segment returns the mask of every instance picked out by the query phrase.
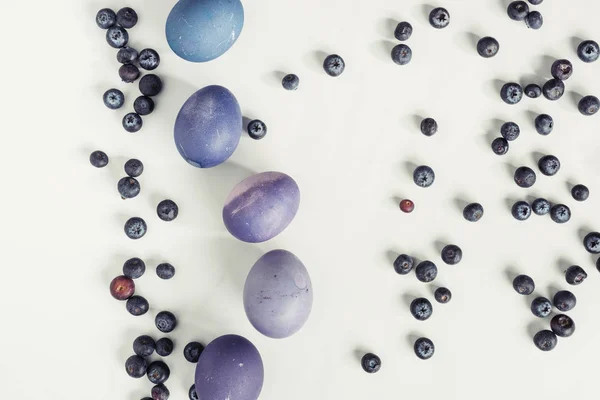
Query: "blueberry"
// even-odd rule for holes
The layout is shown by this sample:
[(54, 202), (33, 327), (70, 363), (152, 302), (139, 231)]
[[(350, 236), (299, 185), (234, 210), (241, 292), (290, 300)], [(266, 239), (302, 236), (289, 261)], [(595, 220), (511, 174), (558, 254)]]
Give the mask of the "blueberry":
[(582, 283), (588, 276), (584, 269), (579, 266), (575, 265), (567, 268), (565, 272), (565, 277), (568, 284), (573, 285), (578, 285)]
[(103, 96), (103, 101), (105, 106), (111, 110), (115, 110), (120, 108), (124, 105), (125, 97), (122, 91), (113, 88), (106, 91)]
[(398, 44), (392, 49), (391, 53), (391, 57), (394, 63), (401, 65), (406, 65), (411, 61), (412, 57), (412, 52), (411, 48), (407, 45), (403, 44)]
[(178, 214), (178, 207), (176, 203), (169, 199), (167, 199), (160, 202), (157, 206), (157, 214), (160, 219), (164, 221), (170, 222), (177, 218)]
[(143, 297), (138, 295), (135, 295), (128, 299), (126, 303), (126, 308), (129, 313), (135, 316), (139, 316), (143, 315), (147, 312), (149, 308), (149, 304), (147, 300)]
[(427, 338), (421, 337), (416, 340), (414, 344), (414, 351), (416, 355), (419, 359), (426, 360), (430, 358), (434, 355), (435, 350), (435, 346), (431, 340)]
[(139, 68), (132, 64), (125, 64), (120, 67), (118, 71), (119, 75), (123, 82), (127, 83), (131, 83), (138, 79), (138, 78), (140, 74)]
[(137, 355), (133, 355), (126, 360), (125, 364), (125, 368), (127, 373), (130, 377), (137, 378), (141, 378), (146, 374), (147, 366), (145, 359)]
[(573, 309), (576, 305), (576, 299), (575, 295), (571, 292), (566, 290), (561, 290), (556, 293), (553, 299), (553, 303), (555, 307), (559, 310), (563, 312), (567, 312)]
[(549, 316), (552, 311), (552, 304), (548, 298), (542, 297), (536, 297), (531, 303), (531, 310), (533, 314), (537, 317), (542, 318)]
[(509, 144), (508, 142), (505, 138), (499, 137), (495, 139), (494, 139), (491, 145), (491, 147), (493, 151), (496, 155), (503, 155), (507, 153), (509, 149)]
[(589, 253), (594, 254), (600, 254), (600, 233), (598, 232), (590, 232), (584, 237), (583, 241), (584, 247)]
[(125, 224), (124, 229), (125, 233), (129, 238), (134, 240), (142, 238), (147, 232), (147, 227), (146, 223), (142, 218), (138, 217), (131, 217)]
[(98, 11), (96, 15), (96, 24), (102, 29), (107, 29), (115, 25), (117, 17), (115, 12), (112, 9), (105, 8)]
[(525, 18), (525, 22), (527, 26), (527, 27), (532, 29), (537, 30), (541, 28), (543, 24), (543, 17), (541, 13), (537, 11), (533, 11), (529, 13), (528, 13), (526, 17)]
[(581, 60), (587, 63), (594, 62), (599, 58), (600, 54), (600, 47), (596, 41), (590, 40), (585, 40), (580, 43), (577, 49), (577, 54), (580, 59)]
[(572, 188), (571, 192), (572, 196), (576, 201), (580, 201), (581, 202), (587, 200), (589, 196), (589, 190), (586, 186), (581, 184), (577, 184)]
[(338, 54), (333, 54), (326, 57), (323, 64), (323, 67), (325, 71), (329, 76), (336, 77), (342, 74), (345, 68), (345, 64), (344, 60)]
[(139, 182), (135, 178), (131, 177), (124, 177), (119, 180), (117, 185), (118, 191), (123, 199), (127, 199), (136, 197), (140, 192), (141, 188)]
[(173, 352), (174, 348), (174, 344), (172, 340), (168, 338), (167, 337), (159, 339), (156, 343), (156, 352), (159, 356), (164, 357), (168, 356)]
[(174, 266), (169, 263), (162, 263), (157, 266), (156, 271), (157, 274), (159, 278), (166, 280), (173, 278), (175, 274), (175, 270)]
[(380, 358), (376, 355), (372, 353), (367, 353), (362, 357), (361, 361), (361, 365), (364, 371), (368, 373), (374, 373), (380, 370), (381, 366), (381, 362)]
[(532, 207), (532, 211), (537, 215), (545, 215), (549, 213), (550, 211), (551, 206), (549, 201), (545, 199), (541, 198), (540, 198), (533, 200)]
[(580, 99), (578, 105), (578, 109), (582, 115), (590, 116), (596, 114), (600, 108), (600, 100), (595, 96), (589, 95)]
[(541, 135), (548, 135), (552, 132), (554, 125), (552, 117), (546, 114), (539, 114), (535, 119), (535, 127), (537, 132)]
[(113, 298), (120, 300), (126, 300), (133, 296), (135, 289), (135, 284), (131, 278), (122, 275), (114, 278), (111, 282), (109, 286), (110, 292)]
[(184, 357), (186, 360), (192, 363), (197, 363), (200, 356), (204, 349), (204, 347), (201, 343), (197, 342), (189, 342), (185, 347), (183, 351)]
[(118, 62), (122, 64), (131, 64), (135, 62), (138, 58), (138, 51), (131, 47), (124, 47), (120, 49), (119, 50), (116, 57)]
[(414, 264), (413, 258), (405, 254), (400, 254), (395, 260), (393, 265), (396, 272), (401, 275), (405, 275), (412, 271)]
[(485, 58), (489, 58), (493, 57), (498, 53), (499, 49), (499, 42), (495, 38), (487, 36), (489, 37), (484, 37), (479, 40), (477, 44), (477, 51), (480, 56)]
[(560, 224), (565, 223), (569, 221), (571, 217), (571, 212), (569, 207), (565, 205), (561, 204), (557, 204), (551, 207), (550, 213), (551, 219), (555, 222)]
[(410, 213), (414, 210), (415, 206), (414, 202), (412, 200), (406, 199), (402, 199), (399, 205), (400, 210), (406, 213)]
[(518, 103), (521, 101), (523, 94), (523, 89), (518, 83), (510, 82), (503, 85), (500, 92), (500, 96), (505, 103), (513, 105)]
[(293, 74), (287, 74), (282, 80), (282, 85), (284, 89), (291, 91), (297, 90), (299, 85), (299, 78), (297, 75)]
[(519, 137), (520, 133), (520, 128), (516, 123), (512, 122), (506, 122), (501, 126), (500, 131), (502, 137), (509, 141), (513, 141), (517, 139)]
[(394, 35), (396, 39), (400, 41), (404, 41), (408, 40), (411, 36), (413, 32), (413, 28), (411, 24), (408, 22), (404, 21), (399, 23), (398, 24), (396, 28), (395, 27)]
[(138, 96), (134, 102), (134, 110), (138, 115), (143, 116), (151, 114), (154, 110), (155, 104), (151, 97), (145, 96)]
[(163, 383), (169, 379), (170, 375), (170, 370), (167, 364), (162, 361), (154, 361), (148, 365), (147, 372), (147, 376), (151, 383), (155, 384), (159, 384)]
[(519, 21), (523, 21), (529, 12), (529, 8), (527, 4), (523, 1), (513, 1), (508, 5), (507, 12), (508, 16), (513, 20)]
[(532, 187), (536, 181), (536, 175), (534, 171), (530, 168), (525, 166), (523, 166), (516, 169), (514, 176), (514, 181), (519, 187), (526, 188)]
[(557, 343), (557, 336), (552, 331), (548, 330), (542, 330), (535, 334), (533, 341), (537, 348), (543, 351), (551, 351), (556, 347)]
[(513, 205), (511, 209), (511, 213), (514, 218), (520, 221), (523, 221), (528, 219), (531, 215), (532, 210), (531, 209), (530, 205), (525, 201), (518, 201), (513, 204)]
[(563, 314), (559, 314), (554, 316), (551, 320), (551, 328), (554, 333), (558, 336), (563, 337), (569, 337), (574, 333), (575, 329), (575, 324), (573, 320), (568, 316)]
[(568, 60), (564, 59), (559, 59), (554, 61), (551, 67), (551, 75), (555, 78), (564, 81), (571, 77), (573, 71), (573, 67), (572, 63)]
[(153, 49), (148, 48), (140, 51), (139, 56), (139, 63), (140, 67), (146, 70), (150, 71), (155, 69), (159, 66), (160, 62), (160, 57), (158, 53)]
[(419, 281), (427, 283), (428, 282), (432, 282), (437, 276), (438, 271), (437, 267), (433, 262), (429, 261), (423, 261), (417, 265), (415, 269), (416, 276)]
[(427, 299), (423, 298), (416, 298), (411, 302), (410, 307), (410, 312), (417, 320), (422, 321), (427, 320), (431, 316), (433, 312), (433, 308), (431, 303)]
[(117, 23), (124, 28), (130, 29), (136, 25), (138, 21), (138, 16), (136, 12), (132, 8), (128, 7), (124, 7), (117, 12)]
[(89, 158), (91, 165), (97, 168), (102, 168), (109, 164), (109, 159), (105, 152), (98, 150), (95, 151), (91, 153)]
[(159, 384), (154, 386), (151, 390), (152, 400), (168, 400), (170, 395), (170, 392), (167, 387), (163, 384)]
[(443, 287), (440, 287), (435, 290), (434, 295), (435, 298), (438, 303), (444, 304), (448, 303), (451, 299), (452, 295), (451, 291), (447, 288)]
[(542, 3), (544, 1), (542, 0), (528, 0), (530, 4), (531, 3), (533, 5), (538, 5)]
[(164, 333), (168, 333), (174, 330), (177, 324), (176, 318), (174, 314), (168, 311), (161, 311), (156, 315), (155, 320), (155, 324), (158, 330)]
[(265, 137), (267, 133), (267, 128), (266, 124), (262, 121), (257, 119), (250, 121), (247, 126), (247, 127), (248, 134), (252, 139), (259, 140)]
[(463, 216), (466, 220), (471, 222), (475, 222), (479, 221), (482, 217), (484, 213), (484, 210), (482, 205), (478, 203), (472, 203), (465, 206), (465, 207), (463, 211)]
[(155, 351), (156, 344), (153, 338), (147, 335), (143, 335), (136, 338), (133, 343), (133, 349), (135, 354), (141, 357), (149, 357)]
[(526, 84), (524, 91), (525, 91), (525, 95), (531, 98), (537, 98), (541, 96), (542, 94), (542, 89), (539, 85), (535, 84), (528, 84), (527, 86)]
[(425, 118), (421, 121), (420, 128), (420, 129), (423, 135), (427, 136), (431, 136), (437, 133), (438, 127), (437, 121), (432, 118)]
[(450, 14), (445, 8), (439, 7), (432, 10), (429, 15), (429, 22), (431, 26), (437, 29), (442, 29), (448, 26), (450, 22)]
[(122, 123), (123, 126), (126, 131), (132, 133), (138, 132), (142, 127), (143, 121), (140, 115), (136, 113), (129, 113), (124, 116)]
[(558, 79), (554, 78), (549, 80), (543, 85), (542, 90), (544, 96), (549, 100), (555, 101), (559, 99), (563, 96), (565, 89), (564, 83)]
[(140, 80), (139, 85), (139, 89), (142, 94), (146, 96), (150, 96), (150, 97), (158, 95), (162, 90), (163, 85), (161, 78), (154, 74), (147, 74)]
[(199, 400), (199, 398), (196, 391), (195, 387), (195, 383), (194, 385), (193, 383), (188, 392), (189, 400)]
[(455, 265), (459, 263), (462, 259), (462, 252), (461, 248), (456, 245), (451, 244), (445, 246), (441, 251), (441, 257), (444, 263), (451, 265)]
[(556, 156), (550, 155), (546, 155), (541, 158), (538, 162), (538, 167), (541, 173), (547, 176), (552, 176), (556, 174), (560, 170), (561, 164), (559, 160)]
[(114, 48), (121, 48), (127, 45), (129, 39), (129, 35), (126, 29), (119, 26), (113, 26), (107, 29), (106, 36), (106, 40), (109, 45)]
[(124, 165), (124, 170), (127, 175), (133, 178), (138, 177), (143, 173), (144, 168), (143, 164), (140, 160), (136, 159), (129, 159)]
[(414, 170), (413, 175), (413, 180), (416, 185), (420, 187), (426, 188), (430, 186), (434, 183), (435, 178), (435, 174), (432, 168), (428, 166), (422, 165), (424, 166), (419, 166)]
[(513, 283), (513, 287), (518, 294), (525, 295), (530, 295), (535, 289), (535, 284), (532, 278), (526, 275), (522, 274), (514, 278)]
[(144, 261), (139, 258), (135, 257), (127, 260), (123, 266), (123, 274), (128, 277), (132, 279), (136, 279), (142, 277), (145, 272), (146, 267)]

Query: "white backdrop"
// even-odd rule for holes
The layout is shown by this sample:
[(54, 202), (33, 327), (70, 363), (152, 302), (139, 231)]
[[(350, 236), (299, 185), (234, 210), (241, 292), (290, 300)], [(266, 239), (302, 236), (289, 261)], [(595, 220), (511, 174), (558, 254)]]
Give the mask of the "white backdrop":
[[(581, 38), (600, 38), (598, 1), (544, 2), (539, 8), (546, 21), (541, 31), (532, 31), (505, 16), (506, 1), (445, 0), (452, 17), (449, 28), (439, 31), (429, 27), (422, 1), (245, 0), (246, 21), (240, 39), (226, 55), (207, 64), (191, 64), (176, 57), (167, 47), (163, 24), (175, 1), (1, 1), (3, 66), (1, 130), (4, 138), (0, 160), (4, 189), (2, 199), (2, 354), (0, 366), (5, 399), (138, 399), (148, 395), (152, 385), (145, 379), (133, 380), (123, 371), (134, 337), (144, 333), (160, 338), (152, 317), (164, 308), (178, 314), (180, 325), (171, 336), (176, 342), (176, 353), (166, 359), (173, 373), (167, 384), (174, 399), (186, 399), (195, 368), (182, 357), (183, 346), (192, 339), (207, 342), (224, 333), (243, 334), (259, 348), (266, 368), (262, 400), (442, 398), (543, 398), (592, 398), (598, 394), (597, 363), (600, 353), (597, 290), (600, 277), (581, 243), (582, 232), (600, 229), (598, 208), (600, 156), (599, 116), (583, 117), (576, 110), (577, 94), (600, 94), (599, 64), (584, 64), (576, 58), (575, 47)], [(223, 84), (237, 96), (245, 116), (265, 120), (270, 133), (260, 142), (244, 137), (228, 163), (209, 170), (194, 169), (182, 160), (173, 144), (172, 127), (179, 107), (195, 90), (210, 84)], [(293, 251), (308, 267), (314, 286), (314, 308), (306, 327), (289, 339), (273, 340), (256, 333), (244, 315), (241, 292), (247, 271), (264, 252), (277, 248)], [(221, 208), (227, 193), (244, 177), (267, 170), (279, 170), (296, 178), (302, 193), (301, 209), (287, 231), (269, 242), (257, 245), (238, 242), (222, 227)], [(157, 72), (166, 82), (155, 112), (144, 120), (143, 130), (133, 136), (122, 129), (119, 122), (137, 95), (137, 86), (119, 83), (115, 53), (93, 21), (98, 8), (134, 6), (141, 22), (131, 30), (131, 46), (156, 48), (163, 59)], [(590, 278), (574, 290), (579, 303), (571, 313), (578, 331), (547, 354), (532, 345), (532, 334), (550, 324), (531, 315), (528, 299), (515, 294), (511, 286), (512, 273), (524, 272), (536, 279), (538, 295), (552, 296), (557, 289), (567, 287), (561, 270), (574, 263), (586, 268)], [(560, 102), (526, 99), (516, 106), (504, 105), (498, 96), (498, 85), (507, 80), (543, 83), (556, 56), (573, 60), (574, 73)], [(108, 284), (128, 257), (144, 258), (149, 270), (137, 282), (138, 292), (150, 300), (151, 312), (136, 319), (108, 294)], [(519, 223), (510, 216), (509, 203), (537, 195), (572, 206), (573, 219), (560, 226), (544, 216)], [(432, 286), (394, 274), (390, 260), (399, 251), (436, 262), (441, 272)], [(532, 189), (520, 189), (511, 181), (514, 166), (535, 166), (537, 153), (553, 153), (562, 160), (562, 171), (552, 179), (541, 175)], [(418, 322), (409, 313), (407, 304), (416, 294), (430, 297), (437, 285), (447, 285), (455, 296), (449, 305), (437, 306), (430, 321)], [(125, 161), (133, 156), (145, 162), (141, 195), (123, 202), (115, 189)], [(406, 19), (414, 25), (412, 63), (400, 68), (389, 59), (395, 23)], [(505, 157), (494, 156), (489, 146), (503, 120), (519, 122), (523, 132)], [(411, 182), (411, 164), (431, 164), (438, 176), (432, 188), (420, 189)], [(130, 241), (123, 233), (123, 221), (134, 215), (146, 218), (150, 232), (141, 241)], [(342, 76), (333, 80), (321, 70), (322, 55), (334, 52), (343, 56), (348, 67)], [(496, 59), (481, 59), (474, 49), (478, 36), (494, 35), (502, 46)], [(103, 106), (100, 95), (111, 86), (123, 89), (128, 99), (125, 109), (113, 112)], [(432, 360), (418, 361), (411, 348), (415, 334), (430, 337), (437, 346)], [(438, 246), (451, 242), (463, 247), (464, 260), (454, 268), (441, 263)], [(165, 224), (154, 214), (157, 202), (170, 197), (180, 205), (179, 219)], [(370, 350), (382, 357), (382, 370), (373, 376), (362, 372), (357, 357)], [(543, 138), (533, 129), (533, 117), (542, 111), (553, 116), (557, 125), (551, 135)], [(463, 220), (460, 209), (466, 200), (484, 204), (485, 217), (475, 225)], [(429, 138), (420, 134), (417, 121), (427, 115), (439, 120), (439, 134)], [(590, 201), (575, 204), (567, 185), (581, 182), (591, 187)], [(109, 167), (99, 171), (89, 166), (88, 154), (98, 148), (109, 153)], [(280, 88), (280, 71), (297, 73), (302, 81), (296, 93)], [(153, 272), (156, 265), (167, 260), (178, 269), (173, 281), (160, 281)], [(398, 198), (413, 198), (417, 210), (408, 216), (397, 209)]]

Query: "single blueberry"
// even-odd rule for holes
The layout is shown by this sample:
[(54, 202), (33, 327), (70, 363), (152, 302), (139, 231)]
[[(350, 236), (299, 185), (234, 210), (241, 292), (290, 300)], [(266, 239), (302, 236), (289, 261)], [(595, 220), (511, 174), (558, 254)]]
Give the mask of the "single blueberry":
[(124, 170), (127, 175), (133, 178), (139, 177), (143, 172), (144, 167), (142, 162), (140, 160), (136, 159), (129, 159), (124, 165)]
[(155, 384), (159, 384), (163, 383), (169, 379), (170, 375), (170, 370), (167, 364), (162, 361), (154, 361), (148, 365), (147, 372), (147, 376), (151, 383)]
[(563, 312), (567, 312), (573, 309), (576, 305), (576, 299), (575, 295), (571, 292), (566, 290), (561, 290), (556, 293), (553, 299), (553, 304), (558, 310)]
[(247, 126), (247, 127), (248, 134), (252, 139), (259, 140), (265, 137), (267, 133), (267, 128), (266, 124), (262, 121), (257, 119), (250, 121)]
[(569, 337), (574, 333), (575, 329), (575, 324), (573, 320), (568, 316), (563, 314), (559, 314), (554, 316), (551, 320), (551, 328), (554, 333), (558, 336), (563, 337)]
[(145, 221), (141, 218), (137, 217), (132, 217), (125, 223), (124, 228), (125, 233), (128, 238), (135, 240), (142, 238), (146, 234), (147, 230), (147, 226)]
[(127, 45), (129, 39), (129, 35), (126, 29), (122, 27), (118, 26), (113, 26), (108, 28), (106, 34), (106, 40), (109, 45), (114, 48), (121, 48)]
[(451, 291), (447, 288), (443, 287), (440, 287), (435, 290), (434, 295), (435, 298), (438, 303), (444, 304), (448, 303), (451, 299), (452, 295)]
[(571, 217), (571, 212), (569, 207), (565, 205), (561, 204), (557, 204), (551, 207), (550, 213), (551, 219), (555, 222), (560, 224), (565, 223), (569, 221)]
[(514, 278), (513, 283), (513, 287), (516, 292), (522, 295), (530, 295), (535, 289), (535, 284), (532, 278), (526, 275), (522, 274)]
[(116, 14), (112, 9), (105, 8), (98, 11), (96, 15), (96, 24), (102, 29), (107, 29), (115, 25), (117, 18)]
[(563, 82), (558, 79), (554, 78), (549, 80), (543, 85), (542, 90), (543, 93), (546, 98), (553, 101), (560, 99), (563, 95), (565, 90), (565, 86)]
[(391, 57), (394, 63), (401, 65), (406, 65), (411, 61), (412, 57), (412, 50), (408, 45), (404, 44), (398, 44), (392, 49), (391, 53)]
[(153, 49), (148, 48), (140, 51), (139, 56), (139, 63), (140, 67), (146, 70), (150, 71), (155, 69), (159, 66), (160, 62), (160, 57), (158, 53)]
[(141, 378), (146, 374), (147, 366), (146, 360), (138, 355), (133, 355), (126, 360), (125, 364), (125, 368), (127, 373), (130, 377), (137, 378)]
[(568, 60), (564, 59), (559, 59), (554, 61), (551, 67), (551, 75), (555, 78), (563, 81), (568, 79), (572, 75), (573, 71), (573, 67), (572, 63)]
[(284, 89), (291, 91), (297, 90), (297, 89), (299, 85), (299, 78), (297, 75), (293, 74), (287, 74), (282, 80), (282, 85)]
[(116, 57), (118, 62), (122, 64), (131, 64), (135, 62), (138, 58), (138, 54), (137, 50), (131, 47), (127, 47), (120, 48), (118, 52)]
[(544, 1), (542, 0), (528, 0), (530, 4), (531, 3), (533, 5), (538, 5), (542, 3)]
[(197, 342), (194, 341), (189, 343), (185, 346), (183, 351), (184, 357), (186, 360), (192, 363), (196, 363), (204, 349), (204, 347), (201, 343)]
[(531, 210), (532, 212), (530, 205), (525, 201), (518, 201), (513, 204), (511, 211), (512, 216), (516, 219), (520, 221), (523, 221), (528, 219), (531, 215)]
[(150, 97), (146, 96), (139, 96), (134, 102), (134, 111), (141, 116), (149, 115), (154, 111), (155, 105), (154, 101)]
[(149, 308), (149, 304), (147, 300), (143, 297), (138, 295), (134, 295), (126, 301), (126, 308), (128, 312), (134, 316), (139, 316), (143, 315), (147, 312)]
[(151, 392), (152, 400), (168, 400), (170, 395), (170, 392), (167, 387), (163, 384), (159, 384), (154, 386), (151, 390)]
[(404, 41), (408, 40), (411, 36), (413, 32), (413, 28), (411, 24), (408, 22), (404, 21), (399, 23), (398, 24), (396, 28), (395, 27), (394, 35), (396, 39), (400, 41)]
[(127, 83), (131, 83), (135, 81), (139, 78), (140, 72), (137, 66), (136, 66), (132, 64), (124, 64), (119, 68), (118, 72), (120, 77), (123, 82)]
[(89, 158), (91, 165), (97, 168), (102, 168), (106, 166), (109, 162), (109, 159), (105, 152), (98, 150), (95, 151), (91, 153)]
[(372, 353), (367, 353), (362, 357), (361, 361), (361, 365), (364, 371), (368, 373), (374, 373), (380, 370), (381, 366), (381, 359), (376, 355)]
[(537, 317), (542, 318), (549, 316), (552, 311), (552, 304), (548, 298), (542, 297), (536, 297), (531, 303), (531, 310), (533, 314)]
[(503, 155), (507, 153), (509, 149), (509, 144), (507, 140), (504, 138), (501, 137), (494, 139), (491, 145), (491, 147), (493, 151), (496, 155)]
[(122, 123), (123, 127), (127, 132), (134, 133), (139, 131), (142, 127), (143, 121), (140, 115), (136, 113), (127, 113), (123, 118)]
[(520, 133), (520, 128), (516, 123), (512, 122), (506, 122), (501, 126), (500, 131), (502, 137), (509, 141), (513, 141), (517, 139), (519, 137)]
[(580, 202), (584, 201), (588, 199), (590, 193), (588, 187), (579, 183), (572, 188), (571, 192), (572, 196), (576, 201), (580, 201)]
[(523, 95), (523, 91), (522, 86), (514, 82), (510, 82), (503, 85), (500, 92), (500, 96), (505, 103), (512, 105), (519, 103), (521, 100)]
[(432, 10), (429, 15), (429, 22), (431, 26), (437, 29), (442, 29), (448, 26), (450, 22), (450, 14), (445, 8), (439, 7)]
[(600, 54), (600, 47), (596, 41), (590, 40), (583, 40), (579, 45), (577, 49), (577, 54), (580, 59), (581, 60), (587, 63), (594, 62), (599, 58)]
[(456, 245), (451, 244), (445, 246), (441, 251), (441, 257), (444, 263), (451, 265), (455, 265), (459, 263), (462, 259), (462, 251), (460, 247)]
[(157, 266), (156, 271), (157, 274), (159, 278), (166, 280), (173, 278), (175, 274), (175, 270), (174, 266), (169, 263), (162, 263)]
[(535, 334), (533, 341), (537, 348), (543, 351), (551, 351), (556, 347), (557, 343), (557, 337), (555, 333), (549, 330), (542, 330)]
[(431, 186), (434, 182), (435, 178), (435, 174), (432, 168), (428, 166), (422, 165), (424, 166), (419, 166), (414, 170), (413, 175), (413, 180), (416, 185), (420, 187), (426, 188)]
[(532, 187), (536, 181), (536, 175), (534, 171), (530, 168), (525, 166), (523, 166), (516, 169), (514, 176), (514, 181), (519, 187), (526, 188)]
[(433, 281), (437, 276), (438, 271), (437, 267), (433, 262), (429, 261), (423, 261), (417, 265), (415, 269), (416, 276), (419, 281), (427, 283)]
[(411, 302), (410, 307), (410, 311), (414, 318), (420, 321), (426, 320), (433, 314), (433, 309), (432, 305), (428, 299), (422, 298), (416, 298)]
[(536, 198), (532, 203), (532, 211), (537, 215), (545, 215), (549, 213), (550, 211), (551, 205), (549, 201), (543, 198)]
[(482, 217), (484, 213), (484, 210), (482, 205), (478, 203), (471, 203), (466, 206), (463, 210), (463, 216), (466, 220), (471, 222), (475, 222), (479, 221)]
[(393, 265), (396, 272), (401, 275), (405, 275), (412, 271), (414, 264), (413, 258), (405, 254), (400, 254), (395, 260)]
[(172, 353), (174, 349), (174, 345), (173, 341), (169, 338), (164, 337), (156, 341), (156, 352), (159, 356), (164, 357), (168, 356)]
[(531, 84), (526, 85), (524, 90), (526, 95), (527, 96), (531, 98), (537, 98), (541, 96), (542, 94), (542, 88), (538, 85), (533, 83)]
[(583, 241), (584, 247), (589, 253), (594, 254), (600, 254), (600, 232), (590, 232), (584, 237)]
[(414, 210), (415, 206), (414, 202), (411, 200), (407, 199), (403, 199), (402, 201), (401, 199), (399, 206), (400, 210), (406, 213), (410, 213)]
[(576, 265), (574, 265), (567, 268), (565, 272), (565, 278), (568, 284), (573, 285), (578, 285), (582, 283), (588, 276), (584, 269)]
[(414, 344), (414, 351), (416, 355), (419, 359), (426, 360), (430, 358), (434, 355), (435, 350), (435, 346), (431, 340), (427, 338), (421, 337), (416, 340)]
[(178, 207), (176, 203), (169, 199), (167, 199), (160, 202), (157, 207), (157, 215), (161, 220), (169, 222), (174, 220), (178, 215)]
[(329, 76), (336, 77), (342, 74), (345, 68), (345, 64), (344, 60), (338, 54), (333, 54), (326, 57), (323, 64), (323, 67), (325, 71)]
[(535, 128), (537, 132), (541, 135), (548, 135), (552, 132), (554, 125), (553, 119), (550, 115), (544, 114), (539, 114), (535, 119)]
[(484, 37), (479, 40), (477, 44), (477, 51), (480, 56), (484, 58), (489, 58), (493, 57), (498, 53), (499, 49), (499, 42), (495, 38), (487, 36), (489, 37)]
[(513, 1), (508, 5), (507, 9), (507, 13), (509, 17), (513, 20), (519, 21), (523, 21), (529, 12), (529, 6), (523, 1)]
[(195, 388), (195, 383), (194, 385), (193, 383), (188, 392), (189, 400), (199, 400), (199, 398)]
[(147, 335), (141, 335), (134, 340), (133, 345), (133, 349), (135, 354), (141, 357), (148, 357), (154, 353), (155, 348), (156, 344), (153, 338)]
[(129, 259), (124, 263), (123, 268), (123, 274), (128, 277), (132, 279), (136, 279), (142, 277), (145, 272), (146, 267), (144, 261), (139, 258), (135, 257), (130, 259)]
[(561, 164), (559, 160), (556, 156), (550, 155), (546, 155), (541, 158), (538, 162), (538, 167), (541, 173), (547, 176), (552, 176), (556, 174), (560, 170)]
[(425, 118), (421, 121), (420, 128), (420, 129), (423, 135), (427, 136), (431, 136), (437, 133), (438, 127), (437, 121), (432, 118)]
[(119, 180), (117, 185), (118, 191), (123, 199), (127, 199), (136, 197), (140, 192), (141, 188), (139, 182), (135, 178), (131, 177), (124, 177)]
[(128, 7), (124, 7), (117, 12), (117, 23), (124, 28), (130, 29), (136, 25), (138, 21), (138, 16), (136, 12), (132, 8)]
[(589, 95), (581, 98), (578, 104), (578, 109), (582, 115), (590, 116), (596, 114), (600, 108), (600, 100), (597, 96)]
[(162, 81), (157, 75), (153, 74), (148, 74), (143, 76), (139, 83), (139, 89), (142, 94), (146, 96), (150, 96), (150, 97), (158, 95), (162, 91), (163, 85)]
[(168, 311), (161, 311), (156, 315), (155, 320), (155, 324), (158, 330), (164, 333), (168, 333), (174, 330), (177, 324), (176, 318), (174, 314)]
[(120, 108), (124, 105), (125, 97), (122, 91), (113, 88), (106, 91), (103, 96), (103, 101), (105, 106), (111, 110), (115, 110)]
[(526, 17), (525, 18), (525, 22), (527, 26), (527, 27), (532, 29), (537, 30), (541, 28), (543, 24), (543, 17), (541, 13), (537, 11), (533, 11), (529, 13), (528, 13)]

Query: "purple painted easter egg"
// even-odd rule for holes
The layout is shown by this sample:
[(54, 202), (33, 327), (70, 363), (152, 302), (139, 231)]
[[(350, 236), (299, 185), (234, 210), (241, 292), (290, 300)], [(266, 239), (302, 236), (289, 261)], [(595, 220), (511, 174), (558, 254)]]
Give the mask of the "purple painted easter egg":
[(279, 234), (291, 223), (299, 208), (300, 196), (299, 188), (294, 180), (286, 174), (278, 172), (265, 172), (251, 176), (236, 185), (226, 200), (223, 210), (223, 219), (226, 227), (233, 236), (245, 242), (253, 243), (264, 242), (271, 239)]
[(246, 279), (243, 298), (246, 315), (253, 326), (264, 335), (273, 338), (286, 338), (297, 332), (306, 323), (311, 311), (313, 298), (311, 281), (308, 272), (302, 262), (291, 252), (284, 250), (274, 250), (265, 254), (254, 264)]
[(224, 335), (210, 342), (201, 354), (196, 367), (195, 378), (196, 391), (199, 398), (203, 400), (257, 400), (263, 386), (264, 375), (263, 362), (257, 349), (252, 343), (243, 337), (236, 335)]

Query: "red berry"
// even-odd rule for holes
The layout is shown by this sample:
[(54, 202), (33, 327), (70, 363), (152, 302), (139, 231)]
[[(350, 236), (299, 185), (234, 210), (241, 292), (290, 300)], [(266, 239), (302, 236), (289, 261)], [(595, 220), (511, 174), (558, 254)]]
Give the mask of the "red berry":
[(414, 209), (414, 202), (410, 200), (406, 199), (405, 199), (400, 202), (400, 208), (403, 212), (407, 213), (411, 213)]
[(130, 278), (122, 275), (113, 279), (110, 284), (110, 292), (113, 297), (118, 300), (126, 300), (130, 298), (134, 294), (135, 290), (135, 286), (134, 281)]

